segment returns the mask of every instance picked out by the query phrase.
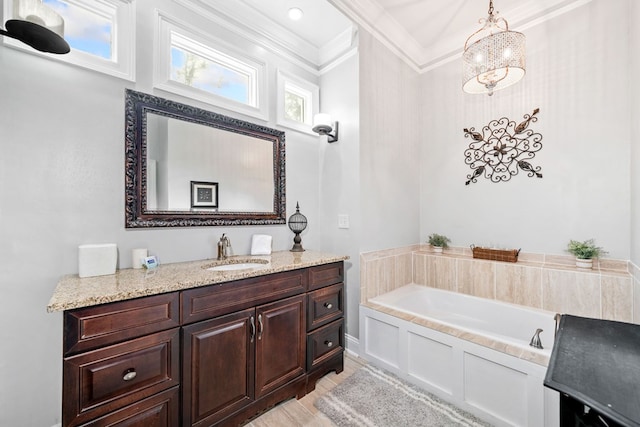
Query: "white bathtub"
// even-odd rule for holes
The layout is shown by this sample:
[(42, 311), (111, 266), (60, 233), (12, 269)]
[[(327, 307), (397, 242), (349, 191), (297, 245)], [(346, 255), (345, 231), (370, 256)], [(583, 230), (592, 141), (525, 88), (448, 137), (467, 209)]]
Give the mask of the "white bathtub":
[[(553, 343), (555, 326), (554, 313), (417, 285), (409, 285), (369, 300), (368, 304), (360, 305), (360, 354), (371, 363), (391, 371), (415, 384), (496, 425), (513, 426), (558, 426), (558, 394), (542, 386), (546, 367)], [(540, 335), (544, 349), (540, 350), (528, 345), (537, 328), (544, 329)]]
[[(554, 313), (472, 296), (418, 285), (408, 285), (370, 300), (371, 302), (413, 315), (429, 319), (440, 323), (483, 336), (538, 353), (549, 356), (553, 345), (555, 326)], [(529, 346), (529, 342), (538, 328), (544, 329), (540, 336), (544, 349), (539, 350)]]

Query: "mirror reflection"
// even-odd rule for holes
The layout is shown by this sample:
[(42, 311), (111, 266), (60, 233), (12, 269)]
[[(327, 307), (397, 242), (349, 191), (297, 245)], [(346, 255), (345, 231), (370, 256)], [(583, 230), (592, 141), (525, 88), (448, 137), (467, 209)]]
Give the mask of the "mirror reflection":
[(127, 228), (215, 225), (255, 225), (282, 224), (286, 223), (285, 176), (285, 143), (284, 132), (135, 91), (126, 90), (126, 169), (125, 183), (126, 201), (125, 212)]
[(274, 193), (272, 142), (159, 115), (148, 113), (147, 121), (147, 209), (151, 211), (188, 211), (197, 210), (223, 212), (268, 212), (272, 210)]

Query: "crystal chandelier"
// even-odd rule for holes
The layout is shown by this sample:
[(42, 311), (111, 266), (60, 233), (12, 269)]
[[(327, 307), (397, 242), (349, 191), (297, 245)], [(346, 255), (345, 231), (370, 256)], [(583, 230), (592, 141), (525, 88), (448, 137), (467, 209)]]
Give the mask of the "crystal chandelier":
[(497, 17), (498, 11), (494, 15), (493, 0), (489, 1), (488, 18), (478, 20), (483, 26), (466, 39), (464, 48), (463, 59), (463, 91), (472, 94), (487, 93), (490, 97), (494, 91), (502, 89), (519, 81), (525, 74), (525, 36), (521, 33), (509, 30), (507, 21), (503, 18)]

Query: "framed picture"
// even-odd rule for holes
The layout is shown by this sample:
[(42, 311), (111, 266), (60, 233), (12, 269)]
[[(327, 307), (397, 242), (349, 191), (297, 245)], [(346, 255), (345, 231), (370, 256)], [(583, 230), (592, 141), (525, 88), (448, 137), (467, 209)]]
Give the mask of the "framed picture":
[(191, 208), (218, 208), (218, 183), (214, 182), (191, 181)]

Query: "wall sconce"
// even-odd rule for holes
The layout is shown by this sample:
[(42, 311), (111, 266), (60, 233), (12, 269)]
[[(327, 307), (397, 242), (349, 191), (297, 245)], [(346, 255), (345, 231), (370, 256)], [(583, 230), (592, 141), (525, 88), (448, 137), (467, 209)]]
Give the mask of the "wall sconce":
[(70, 47), (63, 37), (64, 31), (64, 21), (62, 17), (52, 9), (42, 3), (41, 1), (33, 0), (27, 1), (21, 0), (15, 10), (18, 19), (11, 19), (5, 22), (5, 26), (6, 30), (0, 29), (0, 35), (16, 39), (39, 51), (57, 54), (65, 54), (70, 52)]
[(327, 142), (332, 143), (338, 141), (338, 130), (339, 124), (337, 121), (333, 123), (329, 114), (319, 113), (314, 116), (313, 122), (313, 126), (312, 130), (320, 135), (325, 135), (328, 137)]

